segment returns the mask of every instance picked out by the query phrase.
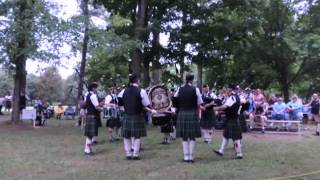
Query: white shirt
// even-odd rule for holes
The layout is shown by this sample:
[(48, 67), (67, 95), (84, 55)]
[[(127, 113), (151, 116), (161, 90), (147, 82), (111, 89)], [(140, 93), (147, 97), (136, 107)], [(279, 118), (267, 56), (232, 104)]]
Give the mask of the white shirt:
[[(145, 107), (150, 105), (149, 97), (148, 96), (145, 90), (143, 89), (141, 89), (140, 94), (142, 101), (142, 103)], [(125, 90), (124, 88), (118, 95), (119, 98), (122, 98)], [(133, 86), (139, 87), (138, 86), (137, 84), (133, 84)]]
[(94, 92), (90, 91), (90, 92), (87, 92), (85, 95), (85, 100), (86, 102), (86, 98), (88, 94), (88, 93), (91, 93), (90, 99), (92, 103), (94, 106), (95, 107), (99, 106), (99, 102), (97, 96)]
[(3, 105), (5, 100), (5, 98), (4, 97), (0, 97), (0, 105)]
[(225, 105), (228, 107), (230, 107), (236, 103), (236, 99), (233, 95), (232, 93), (232, 95), (228, 97), (224, 104)]
[[(203, 103), (202, 96), (199, 89), (200, 88), (196, 88), (197, 103), (199, 105), (201, 105)], [(180, 88), (177, 88), (179, 89), (175, 92), (174, 97), (178, 97)]]

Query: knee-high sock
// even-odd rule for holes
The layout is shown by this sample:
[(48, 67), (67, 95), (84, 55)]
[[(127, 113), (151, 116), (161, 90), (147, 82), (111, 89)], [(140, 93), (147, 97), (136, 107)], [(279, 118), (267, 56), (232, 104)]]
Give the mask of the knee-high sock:
[(92, 142), (97, 142), (97, 139), (96, 141), (97, 137), (95, 136), (92, 137)]
[(219, 151), (220, 153), (224, 153), (224, 150), (228, 144), (228, 139), (224, 138), (223, 138)]
[(86, 153), (91, 153), (92, 152), (92, 148), (90, 147), (92, 147), (92, 143), (91, 139), (87, 137), (86, 139), (84, 151)]
[(135, 138), (133, 137), (131, 137), (131, 150), (134, 150), (134, 144)]
[(203, 139), (206, 140), (206, 130), (205, 129), (201, 129)]
[(234, 142), (234, 146), (236, 153), (237, 156), (242, 156), (242, 153), (241, 144), (240, 140), (235, 140)]
[(170, 134), (171, 137), (175, 139), (176, 137), (176, 130), (174, 126), (173, 128), (173, 132), (171, 133)]
[(318, 122), (316, 131), (319, 132), (320, 132), (320, 122), (319, 124)]
[(140, 152), (140, 145), (141, 141), (139, 137), (139, 139), (137, 138), (135, 139), (134, 140), (134, 150), (133, 155), (134, 157), (138, 157)]
[(189, 160), (189, 142), (187, 141), (182, 141), (182, 145), (183, 149), (184, 160)]
[(170, 133), (164, 133), (164, 141), (166, 142), (170, 142)]
[(207, 141), (208, 141), (208, 130), (207, 129), (203, 129), (203, 134), (204, 132), (203, 136), (204, 134), (204, 140)]
[(212, 141), (213, 129), (209, 129), (211, 130), (208, 130), (208, 141), (211, 142)]
[(132, 156), (131, 147), (131, 140), (126, 138), (124, 138), (124, 149), (127, 157), (128, 156)]
[(193, 160), (194, 158), (193, 157), (196, 145), (196, 142), (194, 140), (190, 140), (189, 143), (189, 160)]

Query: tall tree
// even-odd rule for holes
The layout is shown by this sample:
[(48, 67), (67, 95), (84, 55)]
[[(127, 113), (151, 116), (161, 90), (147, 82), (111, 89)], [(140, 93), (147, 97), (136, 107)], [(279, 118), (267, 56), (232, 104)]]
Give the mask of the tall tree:
[[(6, 9), (0, 12), (5, 15), (5, 20), (1, 22), (3, 29), (0, 34), (0, 51), (2, 55), (2, 61), (6, 67), (11, 69), (14, 71), (13, 75), (14, 79), (13, 102), (13, 110), (11, 119), (14, 124), (20, 121), (20, 95), (25, 93), (26, 85), (26, 63), (27, 59), (46, 61), (58, 58), (57, 48), (62, 44), (61, 38), (62, 40), (66, 37), (60, 33), (64, 28), (60, 25), (64, 23), (51, 14), (49, 10), (50, 3), (43, 0), (18, 0), (12, 1), (6, 0), (0, 4), (0, 9)], [(49, 45), (45, 48), (39, 48), (45, 43)]]
[(80, 98), (83, 94), (83, 90), (85, 71), (86, 63), (87, 59), (87, 55), (89, 39), (89, 0), (81, 0), (81, 6), (82, 14), (84, 18), (84, 33), (82, 45), (82, 55), (80, 64), (79, 77), (78, 84), (77, 99), (81, 99)]

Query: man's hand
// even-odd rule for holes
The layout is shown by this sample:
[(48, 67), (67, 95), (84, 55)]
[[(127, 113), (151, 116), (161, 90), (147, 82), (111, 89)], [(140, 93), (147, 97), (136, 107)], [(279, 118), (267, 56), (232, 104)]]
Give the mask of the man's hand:
[(157, 111), (153, 109), (151, 109), (151, 113), (153, 114), (157, 114)]

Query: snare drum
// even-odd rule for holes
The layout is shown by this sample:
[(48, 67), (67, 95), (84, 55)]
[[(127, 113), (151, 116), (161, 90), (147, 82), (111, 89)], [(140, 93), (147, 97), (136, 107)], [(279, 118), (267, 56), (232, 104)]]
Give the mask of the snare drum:
[(152, 116), (152, 124), (155, 126), (163, 126), (169, 123), (170, 122), (170, 118), (167, 114), (163, 113), (159, 114), (161, 113), (157, 114), (156, 114)]

